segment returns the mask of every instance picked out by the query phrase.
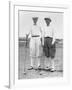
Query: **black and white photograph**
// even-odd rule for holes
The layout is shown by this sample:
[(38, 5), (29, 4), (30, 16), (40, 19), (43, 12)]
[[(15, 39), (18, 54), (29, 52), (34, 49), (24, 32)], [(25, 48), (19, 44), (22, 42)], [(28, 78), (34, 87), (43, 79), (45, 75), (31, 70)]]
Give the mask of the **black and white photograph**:
[(9, 5), (9, 31), (10, 29), (9, 34), (9, 84), (10, 88), (14, 88), (23, 87), (23, 88), (28, 87), (41, 87), (56, 86), (67, 85), (70, 81), (70, 51), (68, 50), (72, 49), (68, 46), (70, 45), (69, 42), (71, 41), (70, 34), (70, 10), (69, 6), (60, 4), (59, 6), (58, 2), (56, 5), (47, 3), (47, 4), (42, 3), (40, 6), (39, 3), (31, 4), (20, 2), (10, 2)]
[(0, 67), (0, 90), (10, 90), (8, 89), (15, 90), (25, 90), (23, 89), (30, 90), (72, 90), (72, 56), (72, 30), (72, 0), (0, 0), (0, 7), (1, 11), (0, 16), (0, 23), (1, 21), (0, 28), (0, 48), (1, 53), (0, 56), (0, 62), (1, 60)]
[(63, 77), (63, 36), (64, 38), (63, 29), (63, 23), (64, 25), (63, 20), (64, 20), (63, 18), (64, 14), (63, 12), (47, 11), (42, 11), (26, 10), (19, 10), (18, 13), (18, 79), (31, 79), (44, 78), (48, 77), (49, 78), (59, 77)]

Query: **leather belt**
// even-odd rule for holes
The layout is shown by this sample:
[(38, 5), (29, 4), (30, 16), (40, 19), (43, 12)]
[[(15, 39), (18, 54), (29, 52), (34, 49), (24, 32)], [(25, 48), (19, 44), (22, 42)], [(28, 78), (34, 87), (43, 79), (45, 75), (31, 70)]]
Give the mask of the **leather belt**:
[(47, 38), (51, 38), (52, 40), (52, 37), (44, 37)]
[(40, 37), (40, 35), (34, 35), (31, 37)]

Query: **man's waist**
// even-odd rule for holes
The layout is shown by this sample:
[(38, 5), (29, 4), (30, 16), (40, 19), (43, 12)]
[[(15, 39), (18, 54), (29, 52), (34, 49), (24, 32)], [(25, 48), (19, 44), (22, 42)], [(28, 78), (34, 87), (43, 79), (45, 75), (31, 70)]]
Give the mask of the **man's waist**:
[(46, 32), (45, 37), (52, 37), (52, 34), (47, 34)]
[(47, 38), (51, 38), (52, 39), (54, 37), (48, 36), (44, 37)]
[(40, 35), (32, 35), (32, 37), (40, 37)]

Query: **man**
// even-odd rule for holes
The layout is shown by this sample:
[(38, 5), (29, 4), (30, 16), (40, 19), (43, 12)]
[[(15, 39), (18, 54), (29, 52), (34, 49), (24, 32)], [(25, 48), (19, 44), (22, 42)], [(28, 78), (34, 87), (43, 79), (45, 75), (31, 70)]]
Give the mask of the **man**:
[(34, 69), (34, 61), (36, 58), (37, 62), (37, 68), (41, 67), (40, 66), (40, 54), (41, 40), (42, 32), (40, 27), (37, 25), (38, 17), (33, 17), (32, 19), (33, 21), (33, 25), (31, 30), (29, 34), (30, 36), (30, 54), (31, 64), (29, 69), (28, 70)]
[(48, 59), (51, 65), (52, 66), (46, 66), (45, 69), (48, 70), (53, 71), (51, 72), (55, 71), (54, 60), (56, 50), (55, 45), (55, 31), (52, 29), (51, 24), (52, 20), (49, 18), (44, 18), (46, 25), (44, 28), (44, 45), (43, 50), (45, 54), (45, 55)]

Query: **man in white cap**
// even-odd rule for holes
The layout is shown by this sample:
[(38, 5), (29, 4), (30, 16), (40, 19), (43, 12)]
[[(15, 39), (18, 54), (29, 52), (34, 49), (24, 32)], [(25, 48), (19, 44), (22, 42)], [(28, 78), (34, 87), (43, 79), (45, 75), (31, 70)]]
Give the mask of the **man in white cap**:
[[(49, 67), (48, 65), (44, 68), (47, 70), (49, 70), (53, 72), (54, 71), (55, 71), (54, 59), (56, 50), (55, 43), (55, 31), (51, 26), (51, 22), (53, 21), (49, 18), (44, 18), (46, 25), (44, 28), (44, 45), (43, 50), (45, 54), (45, 55), (48, 59), (51, 65)], [(46, 60), (47, 60), (47, 59), (46, 58)]]
[(37, 25), (38, 17), (34, 17), (32, 18), (33, 22), (33, 25), (29, 34), (30, 36), (30, 58), (31, 62), (30, 67), (28, 70), (34, 69), (34, 60), (37, 60), (37, 68), (41, 67), (40, 66), (40, 53), (41, 41), (42, 33), (41, 28)]

